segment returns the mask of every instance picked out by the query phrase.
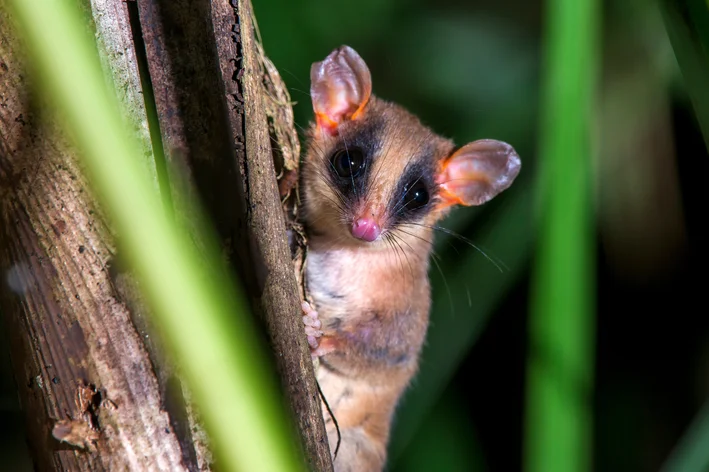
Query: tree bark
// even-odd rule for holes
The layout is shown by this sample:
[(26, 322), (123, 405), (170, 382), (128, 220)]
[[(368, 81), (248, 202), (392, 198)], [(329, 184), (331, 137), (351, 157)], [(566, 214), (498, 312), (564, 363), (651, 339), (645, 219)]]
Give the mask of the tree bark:
[[(133, 277), (120, 265), (120, 239), (110, 227), (83, 174), (80, 160), (62, 135), (57, 122), (30, 91), (38, 82), (21, 58), (25, 55), (0, 0), (0, 268), (7, 281), (0, 290), (0, 307), (10, 334), (12, 361), (35, 463), (39, 470), (210, 470), (212, 461), (205, 434), (176, 369), (163, 350)], [(203, 208), (221, 240), (226, 270), (238, 270), (255, 310), (263, 316), (284, 390), (303, 441), (304, 452), (311, 470), (333, 470), (310, 356), (302, 330), (299, 296), (285, 236), (286, 227), (274, 170), (274, 153), (298, 157), (292, 141), (269, 131), (293, 129), (288, 112), (277, 114), (264, 82), (266, 72), (253, 27), (253, 13), (249, 1), (207, 0), (84, 0), (90, 10), (105, 71), (117, 88), (144, 147), (147, 167), (168, 210), (199, 246), (198, 229)], [(153, 95), (157, 120), (149, 120)], [(270, 86), (280, 78), (271, 69)]]
[[(1, 194), (0, 267), (5, 278), (0, 296), (0, 307), (8, 327), (12, 360), (35, 464), (39, 470), (187, 470), (177, 435), (143, 341), (145, 335), (133, 325), (129, 304), (114, 284), (116, 239), (90, 191), (77, 156), (60, 131), (57, 121), (30, 91), (38, 82), (23, 62), (24, 52), (5, 8), (0, 9), (0, 98), (0, 182)], [(69, 421), (67, 430), (58, 435), (70, 441), (60, 444), (51, 434), (58, 421)], [(99, 432), (86, 429), (91, 423)]]

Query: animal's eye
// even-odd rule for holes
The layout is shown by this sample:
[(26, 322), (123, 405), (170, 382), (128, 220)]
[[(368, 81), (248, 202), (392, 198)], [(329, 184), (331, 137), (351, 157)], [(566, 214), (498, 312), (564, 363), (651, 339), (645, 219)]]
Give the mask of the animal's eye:
[(429, 194), (425, 184), (420, 178), (407, 185), (403, 199), (404, 207), (407, 210), (414, 210), (422, 207), (428, 203), (429, 199)]
[(331, 157), (331, 166), (338, 176), (344, 178), (356, 178), (362, 173), (366, 165), (362, 151), (356, 148), (351, 148), (338, 151)]

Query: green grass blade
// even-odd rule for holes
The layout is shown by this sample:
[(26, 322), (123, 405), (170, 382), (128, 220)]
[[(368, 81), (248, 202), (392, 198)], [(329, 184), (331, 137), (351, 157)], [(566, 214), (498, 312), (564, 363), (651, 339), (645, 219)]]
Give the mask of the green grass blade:
[(182, 367), (214, 444), (220, 470), (300, 471), (300, 462), (277, 391), (243, 302), (233, 295), (233, 282), (220, 275), (218, 254), (213, 243), (205, 255), (198, 255), (190, 241), (169, 224), (156, 193), (140, 163), (139, 146), (122, 121), (115, 95), (107, 88), (92, 39), (72, 2), (52, 0), (8, 0), (24, 33), (36, 75), (33, 81), (58, 108), (62, 122), (76, 142), (92, 179), (121, 236), (121, 242), (152, 306), (156, 320)]
[(530, 309), (530, 350), (528, 364), (524, 469), (530, 472), (569, 472), (591, 470), (592, 416), (591, 406), (593, 377), (595, 324), (594, 315), (594, 233), (591, 191), (591, 139), (597, 59), (597, 42), (600, 2), (593, 0), (549, 0), (546, 4), (546, 61), (543, 81), (540, 139), (540, 220), (538, 245), (533, 273), (532, 299)]

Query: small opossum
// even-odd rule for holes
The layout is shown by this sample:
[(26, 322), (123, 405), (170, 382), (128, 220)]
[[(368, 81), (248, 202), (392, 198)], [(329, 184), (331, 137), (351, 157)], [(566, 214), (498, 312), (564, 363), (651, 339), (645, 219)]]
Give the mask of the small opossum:
[[(481, 205), (511, 185), (520, 170), (520, 159), (512, 146), (496, 140), (479, 140), (460, 147), (434, 133), (404, 108), (373, 96), (370, 72), (362, 58), (351, 48), (343, 45), (311, 68), (311, 97), (316, 119), (308, 131), (308, 143), (302, 169), (302, 192), (304, 196), (304, 220), (308, 237), (306, 283), (313, 305), (303, 303), (305, 329), (314, 357), (319, 357), (317, 376), (322, 392), (339, 426), (342, 440), (334, 463), (335, 471), (380, 471), (384, 467), (391, 422), (398, 401), (417, 369), (419, 355), (427, 328), (431, 301), (428, 274), (434, 226), (454, 205)], [(339, 438), (331, 415), (323, 408), (331, 449), (334, 453)]]

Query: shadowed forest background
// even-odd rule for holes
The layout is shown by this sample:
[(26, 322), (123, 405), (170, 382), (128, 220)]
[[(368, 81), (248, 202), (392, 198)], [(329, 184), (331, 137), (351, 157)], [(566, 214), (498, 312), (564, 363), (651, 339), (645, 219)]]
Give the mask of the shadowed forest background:
[[(343, 43), (356, 49), (371, 69), (374, 94), (402, 104), (435, 130), (461, 144), (485, 137), (511, 142), (523, 160), (521, 175), (511, 189), (483, 207), (456, 211), (443, 225), (473, 242), (478, 248), (453, 237), (437, 234), (436, 261), (432, 265), (433, 300), (432, 322), (419, 376), (399, 408), (390, 447), (390, 471), (518, 470), (522, 469), (530, 277), (535, 248), (540, 81), (544, 11), (538, 1), (360, 0), (356, 2), (253, 0), (264, 48), (289, 87), (298, 124), (305, 128), (312, 116), (308, 93), (310, 65)], [(659, 11), (649, 0), (604, 3), (595, 126), (594, 187), (596, 234), (596, 346), (593, 461), (595, 471), (647, 471), (660, 469), (709, 396), (709, 319), (706, 315), (704, 274), (708, 263), (706, 213), (709, 198), (703, 184), (709, 171), (709, 158)], [(0, 461), (2, 470), (29, 470), (7, 352), (0, 352)]]

